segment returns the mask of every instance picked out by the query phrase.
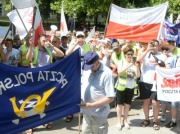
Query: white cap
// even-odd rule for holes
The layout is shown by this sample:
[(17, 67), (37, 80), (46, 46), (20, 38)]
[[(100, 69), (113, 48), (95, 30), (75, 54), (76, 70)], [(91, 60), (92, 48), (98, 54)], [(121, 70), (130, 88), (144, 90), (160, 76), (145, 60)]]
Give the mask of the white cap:
[(76, 32), (76, 37), (80, 35), (86, 36), (84, 34), (84, 32), (79, 31), (81, 32)]

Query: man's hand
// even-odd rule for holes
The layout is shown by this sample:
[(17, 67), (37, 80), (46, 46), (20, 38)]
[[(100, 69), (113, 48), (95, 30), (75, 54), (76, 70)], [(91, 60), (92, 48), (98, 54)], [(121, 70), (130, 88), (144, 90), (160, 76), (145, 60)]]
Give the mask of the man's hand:
[(148, 52), (154, 49), (155, 48), (150, 45), (152, 44), (148, 44), (147, 50)]
[(86, 103), (86, 105), (81, 106), (80, 104), (80, 108), (85, 108), (83, 109), (87, 108), (91, 108), (94, 107), (93, 104), (94, 103)]
[(49, 48), (53, 48), (54, 46), (48, 41), (46, 42), (45, 43), (44, 47)]
[(32, 38), (29, 40), (30, 47), (31, 45), (33, 47), (34, 46)]
[(132, 63), (131, 61), (128, 66), (128, 68), (134, 65), (133, 61)]
[(0, 52), (4, 51), (3, 50), (3, 47), (0, 43)]

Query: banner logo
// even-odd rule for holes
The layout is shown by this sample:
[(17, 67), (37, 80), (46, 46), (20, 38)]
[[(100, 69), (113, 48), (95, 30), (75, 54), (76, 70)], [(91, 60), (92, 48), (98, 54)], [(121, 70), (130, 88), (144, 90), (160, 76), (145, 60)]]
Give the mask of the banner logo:
[[(44, 92), (42, 97), (39, 95), (35, 94), (31, 95), (24, 100), (26, 101), (21, 101), (21, 104), (20, 109), (17, 105), (16, 101), (16, 97), (14, 97), (10, 98), (10, 100), (12, 104), (14, 112), (18, 117), (24, 118), (39, 114), (40, 114), (40, 118), (42, 118), (47, 114), (43, 113), (45, 110), (45, 106), (50, 104), (51, 103), (47, 101), (47, 100), (54, 90), (55, 88), (56, 87), (52, 88)], [(13, 123), (18, 124), (19, 120), (13, 120)], [(30, 110), (26, 110), (24, 109), (28, 107), (32, 107), (31, 108)], [(37, 100), (37, 104), (36, 101), (31, 101), (33, 100)]]

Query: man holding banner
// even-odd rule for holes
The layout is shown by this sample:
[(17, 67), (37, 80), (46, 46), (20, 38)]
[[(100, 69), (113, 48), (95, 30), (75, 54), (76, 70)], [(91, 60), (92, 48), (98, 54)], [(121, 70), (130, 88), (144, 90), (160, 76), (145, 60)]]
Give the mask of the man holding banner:
[(108, 126), (107, 117), (110, 112), (110, 110), (109, 103), (113, 101), (114, 99), (115, 94), (114, 89), (114, 78), (111, 70), (99, 61), (99, 57), (97, 53), (90, 51), (84, 55), (84, 63), (82, 67), (83, 70), (85, 70), (83, 73), (83, 79), (81, 96), (83, 104), (80, 104), (81, 108), (82, 108), (81, 111), (83, 114), (82, 134), (89, 134), (91, 133), (96, 134), (107, 134), (108, 132)]

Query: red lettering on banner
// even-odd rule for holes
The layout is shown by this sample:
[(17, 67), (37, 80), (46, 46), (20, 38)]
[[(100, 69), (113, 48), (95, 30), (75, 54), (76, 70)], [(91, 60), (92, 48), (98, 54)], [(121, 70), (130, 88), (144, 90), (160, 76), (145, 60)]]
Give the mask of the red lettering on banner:
[(174, 88), (179, 88), (180, 86), (180, 78), (175, 80), (171, 79), (168, 79), (164, 78), (162, 83), (161, 86), (162, 88), (166, 88), (169, 87), (173, 89)]

